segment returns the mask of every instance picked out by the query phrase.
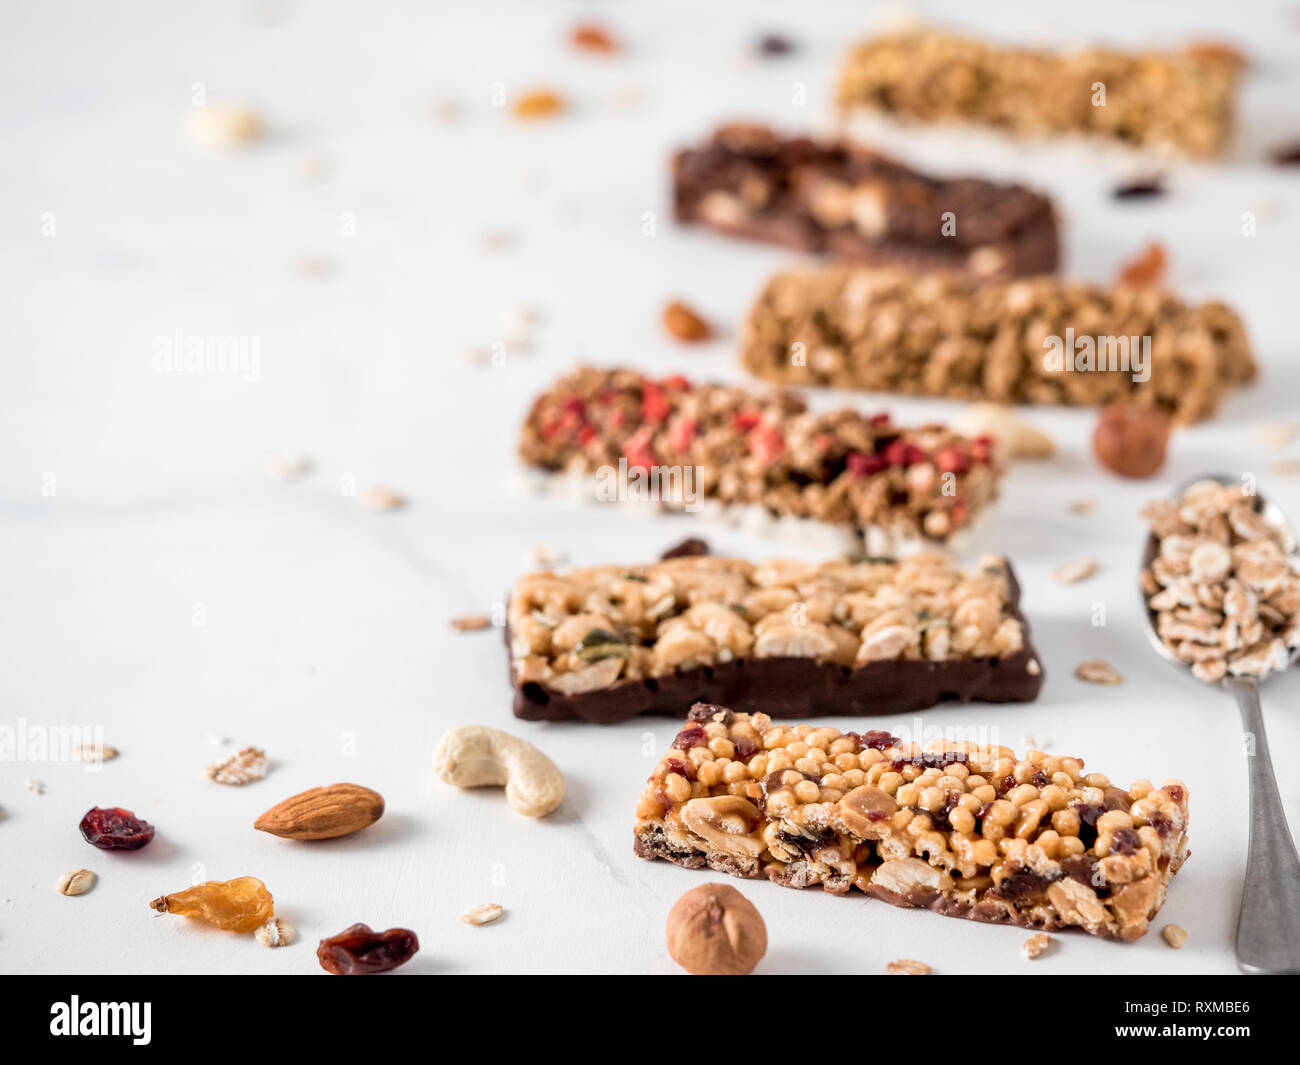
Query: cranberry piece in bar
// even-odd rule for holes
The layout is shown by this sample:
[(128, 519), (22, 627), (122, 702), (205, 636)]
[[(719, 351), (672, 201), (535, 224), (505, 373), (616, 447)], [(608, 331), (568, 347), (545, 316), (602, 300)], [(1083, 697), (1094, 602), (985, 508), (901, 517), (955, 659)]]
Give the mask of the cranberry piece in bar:
[(364, 923), (356, 923), (335, 936), (321, 940), (317, 952), (320, 963), (327, 972), (336, 975), (350, 975), (371, 974), (389, 971), (409, 961), (419, 950), (419, 939), (413, 931), (403, 928), (393, 928), (377, 933)]
[(138, 850), (154, 840), (155, 827), (136, 817), (131, 811), (120, 808), (100, 808), (96, 807), (87, 812), (80, 823), (80, 830), (84, 839), (93, 846), (105, 850)]

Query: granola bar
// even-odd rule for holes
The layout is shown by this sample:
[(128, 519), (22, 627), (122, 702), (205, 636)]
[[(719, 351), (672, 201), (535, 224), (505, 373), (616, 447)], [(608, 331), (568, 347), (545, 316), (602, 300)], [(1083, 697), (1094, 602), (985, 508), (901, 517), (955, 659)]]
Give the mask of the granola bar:
[(830, 266), (779, 274), (768, 283), (749, 314), (741, 344), (741, 363), (751, 372), (768, 381), (1016, 403), (1095, 406), (1119, 400), (1168, 412), (1176, 421), (1189, 422), (1212, 416), (1229, 389), (1254, 379), (1257, 368), (1239, 315), (1222, 303), (1186, 304), (1166, 292), (1146, 287), (1101, 286), (1046, 277), (984, 283), (954, 275), (916, 275), (896, 270)]
[(1132, 53), (1096, 48), (1064, 54), (996, 46), (976, 40), (924, 29), (877, 37), (854, 46), (847, 60), (837, 89), (841, 110), (866, 109), (917, 122), (966, 122), (995, 127), (1022, 137), (1075, 133), (1103, 137), (1135, 147), (1202, 159), (1221, 155), (1231, 134), (1240, 57), (1223, 48), (1190, 48), (1182, 52)]
[(1075, 928), (1106, 938), (1132, 940), (1144, 935), (1162, 904), (1169, 881), (1187, 855), (1188, 791), (1174, 779), (1157, 789), (1145, 779), (1121, 790), (1100, 773), (1085, 773), (1082, 760), (1030, 751), (1018, 759), (1009, 748), (939, 740), (923, 748), (881, 731), (858, 733), (808, 725), (773, 725), (768, 715), (737, 713), (717, 705), (698, 704), (649, 779), (637, 808), (634, 847), (638, 856), (801, 888), (817, 885), (836, 895), (855, 889), (895, 905), (929, 908), (941, 914), (1043, 930)]
[(1300, 645), (1300, 569), (1289, 534), (1260, 512), (1259, 496), (1245, 493), (1242, 485), (1203, 481), (1189, 486), (1180, 498), (1151, 501), (1140, 511), (1155, 541), (1153, 555), (1141, 575), (1141, 584), (1160, 639), (1178, 660), (1190, 665), (1192, 673), (1203, 682), (1216, 682), (1228, 675), (1257, 677), (1287, 668), (1292, 650)]
[(899, 713), (923, 709), (946, 700), (1032, 701), (1041, 687), (1043, 674), (1018, 607), (1019, 589), (1008, 564), (992, 556), (965, 573), (939, 553), (897, 562), (847, 559), (817, 564), (780, 560), (759, 563), (707, 556), (679, 557), (639, 566), (607, 566), (525, 576), (514, 588), (507, 614), (515, 715), (528, 720), (579, 718), (605, 724), (643, 713), (677, 714), (694, 700), (716, 701), (753, 711), (778, 709), (786, 716)]
[(907, 429), (894, 425), (887, 414), (868, 416), (850, 409), (814, 415), (799, 398), (786, 394), (762, 394), (715, 384), (693, 384), (681, 375), (655, 379), (633, 370), (582, 368), (560, 380), (534, 402), (523, 427), (520, 454), (526, 465), (552, 473), (566, 472), (592, 478), (599, 486), (616, 477), (654, 479), (666, 507), (696, 507), (707, 502), (726, 507), (757, 507), (772, 516), (814, 520), (882, 534), (887, 542), (944, 541), (966, 526), (995, 498), (1002, 469), (990, 437), (967, 438), (935, 423)]
[(675, 217), (681, 222), (702, 224), (729, 234), (868, 263), (963, 271), (987, 278), (1053, 272), (1059, 257), (1054, 210), (1048, 198), (1018, 185), (1001, 185), (973, 178), (940, 179), (921, 174), (869, 149), (838, 141), (815, 141), (806, 137), (783, 138), (765, 126), (731, 124), (716, 131), (703, 145), (678, 152), (673, 159)]

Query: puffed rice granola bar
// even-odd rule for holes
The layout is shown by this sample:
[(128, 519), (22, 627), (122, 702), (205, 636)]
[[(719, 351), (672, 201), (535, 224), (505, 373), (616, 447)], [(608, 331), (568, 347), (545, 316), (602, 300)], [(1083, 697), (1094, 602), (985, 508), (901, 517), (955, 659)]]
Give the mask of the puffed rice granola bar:
[[(1001, 470), (991, 437), (969, 439), (935, 423), (908, 429), (894, 425), (887, 414), (865, 415), (851, 409), (813, 415), (800, 398), (787, 394), (762, 394), (715, 384), (695, 384), (679, 374), (658, 380), (629, 369), (581, 368), (558, 381), (534, 402), (523, 427), (520, 454), (525, 464), (552, 473), (566, 472), (590, 476), (617, 469), (621, 459), (628, 471), (676, 470), (675, 485), (684, 488), (687, 471), (693, 476), (692, 492), (701, 500), (731, 506), (758, 506), (772, 516), (822, 521), (863, 531), (878, 530), (898, 539), (942, 542), (964, 527), (996, 496)], [(683, 506), (679, 498), (661, 500), (667, 506)]]
[(1231, 133), (1240, 60), (1228, 48), (1192, 47), (1181, 53), (1130, 53), (1096, 48), (1065, 54), (1003, 47), (930, 30), (915, 30), (876, 38), (856, 45), (847, 59), (838, 88), (838, 104), (843, 110), (866, 109), (917, 122), (969, 122), (999, 128), (1023, 137), (1074, 133), (1101, 136), (1139, 148), (1198, 158), (1221, 155)]
[(1188, 791), (1174, 779), (1158, 789), (1145, 779), (1121, 790), (1100, 773), (1085, 773), (1082, 760), (1030, 751), (1018, 759), (1009, 748), (940, 740), (921, 748), (884, 732), (851, 733), (808, 725), (774, 725), (766, 714), (744, 715), (716, 705), (698, 704), (649, 780), (636, 813), (635, 850), (638, 856), (801, 888), (817, 885), (838, 896), (856, 889), (895, 905), (929, 908), (941, 914), (1049, 931), (1074, 927), (1105, 938), (1132, 940), (1144, 935), (1164, 900), (1169, 881), (1187, 856)]
[[(1162, 291), (1145, 287), (1101, 286), (1046, 277), (984, 283), (954, 275), (917, 275), (898, 270), (834, 266), (781, 273), (770, 280), (749, 314), (741, 344), (741, 363), (758, 377), (783, 384), (814, 385), (1013, 403), (1097, 406), (1120, 400), (1165, 411), (1180, 422), (1192, 422), (1212, 415), (1229, 389), (1252, 380), (1257, 372), (1244, 326), (1236, 313), (1221, 302), (1191, 306)], [(1144, 339), (1149, 337), (1149, 358), (1139, 366)], [(1090, 362), (1084, 337), (1094, 348)]]
[(899, 562), (842, 560), (818, 564), (781, 560), (758, 563), (708, 556), (669, 558), (649, 565), (592, 567), (562, 574), (534, 573), (519, 580), (506, 611), (518, 716), (530, 719), (578, 718), (606, 723), (649, 712), (676, 714), (696, 700), (726, 701), (745, 710), (779, 709), (785, 715), (897, 713), (926, 708), (944, 700), (1027, 701), (1037, 697), (1043, 675), (1017, 607), (1018, 587), (1005, 559), (989, 557), (969, 572), (956, 568), (943, 554), (916, 555)]
[(1191, 485), (1178, 500), (1154, 500), (1140, 511), (1156, 542), (1154, 555), (1140, 577), (1159, 637), (1178, 660), (1190, 664), (1193, 674), (1204, 682), (1216, 682), (1229, 675), (1257, 677), (1287, 668), (1291, 651), (1300, 645), (1300, 564), (1291, 552), (1290, 534), (1270, 523), (1260, 511), (1258, 496), (1246, 493), (1242, 485), (1203, 481)]

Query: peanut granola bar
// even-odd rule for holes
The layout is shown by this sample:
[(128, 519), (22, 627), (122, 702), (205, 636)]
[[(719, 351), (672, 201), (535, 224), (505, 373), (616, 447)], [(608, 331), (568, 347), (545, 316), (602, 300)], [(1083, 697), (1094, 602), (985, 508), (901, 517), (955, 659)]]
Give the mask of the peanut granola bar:
[(1223, 48), (1192, 48), (1180, 53), (1130, 53), (1096, 48), (1064, 54), (1002, 47), (930, 30), (914, 30), (868, 40), (854, 47), (848, 58), (837, 90), (841, 110), (866, 109), (917, 122), (967, 122), (998, 128), (1019, 136), (1041, 136), (1074, 133), (1105, 137), (1134, 147), (1199, 158), (1220, 156), (1231, 134), (1240, 58)]
[(850, 409), (814, 415), (797, 396), (759, 393), (713, 384), (694, 384), (680, 375), (655, 380), (634, 370), (582, 368), (560, 380), (534, 402), (523, 427), (520, 454), (525, 464), (545, 471), (595, 477), (620, 470), (642, 476), (662, 470), (660, 502), (669, 507), (685, 507), (687, 488), (699, 503), (757, 507), (771, 516), (814, 520), (884, 534), (885, 542), (926, 540), (943, 542), (965, 527), (995, 498), (1002, 469), (990, 437), (967, 438), (935, 423), (907, 429), (894, 425), (887, 414), (868, 416)]
[[(718, 130), (703, 145), (678, 152), (673, 158), (674, 212), (678, 222), (699, 223), (728, 234), (869, 263), (970, 272), (980, 277), (1002, 277), (1053, 272), (1058, 260), (1058, 238), (1052, 204), (1046, 197), (1018, 185), (1003, 185), (971, 178), (938, 179), (918, 172), (868, 149), (839, 141), (815, 141), (806, 137), (782, 137), (763, 125), (729, 125)], [(962, 220), (955, 232), (945, 231), (945, 215)]]
[(741, 345), (742, 365), (760, 378), (787, 384), (818, 385), (1008, 403), (1102, 405), (1119, 400), (1165, 411), (1181, 423), (1212, 416), (1229, 389), (1254, 379), (1256, 368), (1243, 324), (1235, 312), (1220, 302), (1191, 306), (1162, 291), (1143, 287), (1106, 287), (1045, 277), (982, 284), (966, 277), (843, 266), (780, 273), (768, 283), (748, 316)]
[(895, 562), (842, 560), (818, 564), (779, 560), (760, 563), (708, 556), (678, 557), (639, 566), (606, 566), (525, 576), (512, 592), (507, 614), (515, 715), (532, 720), (572, 718), (608, 724), (642, 713), (676, 713), (695, 700), (722, 701), (747, 710), (779, 709), (785, 715), (897, 713), (922, 709), (946, 700), (1031, 701), (1042, 686), (1042, 672), (1018, 608), (1018, 587), (1006, 560), (990, 557), (965, 573), (941, 555), (930, 553)]
[(941, 740), (922, 748), (881, 731), (858, 733), (806, 724), (774, 726), (767, 714), (741, 714), (717, 705), (698, 704), (649, 779), (637, 808), (634, 847), (638, 856), (801, 888), (819, 885), (838, 896), (856, 889), (895, 905), (929, 908), (941, 914), (1048, 931), (1073, 927), (1110, 939), (1132, 940), (1144, 935), (1165, 898), (1168, 882), (1187, 856), (1188, 791), (1174, 779), (1158, 789), (1145, 779), (1121, 790), (1100, 773), (1085, 773), (1082, 760), (1030, 751), (1018, 759), (1009, 748)]
[(1179, 499), (1152, 501), (1140, 511), (1155, 541), (1153, 555), (1141, 575), (1141, 584), (1160, 639), (1178, 660), (1190, 664), (1192, 673), (1203, 682), (1216, 682), (1229, 675), (1257, 677), (1287, 668), (1292, 650), (1300, 645), (1300, 569), (1290, 532), (1273, 524), (1260, 512), (1258, 496), (1244, 492), (1242, 485), (1204, 481), (1191, 485)]

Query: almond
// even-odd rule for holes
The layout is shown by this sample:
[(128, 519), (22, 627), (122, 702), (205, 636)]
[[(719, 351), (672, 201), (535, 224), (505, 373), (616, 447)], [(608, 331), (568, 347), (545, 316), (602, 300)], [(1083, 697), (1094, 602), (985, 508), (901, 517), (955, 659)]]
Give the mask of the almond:
[(708, 339), (712, 336), (713, 330), (709, 323), (691, 308), (682, 302), (672, 302), (664, 309), (663, 318), (665, 328), (677, 340), (688, 343), (700, 342)]
[(254, 828), (285, 838), (305, 840), (329, 839), (351, 834), (372, 824), (382, 816), (385, 806), (382, 796), (369, 788), (349, 783), (338, 783), (323, 787), (317, 787), (290, 797), (267, 811), (255, 821)]

